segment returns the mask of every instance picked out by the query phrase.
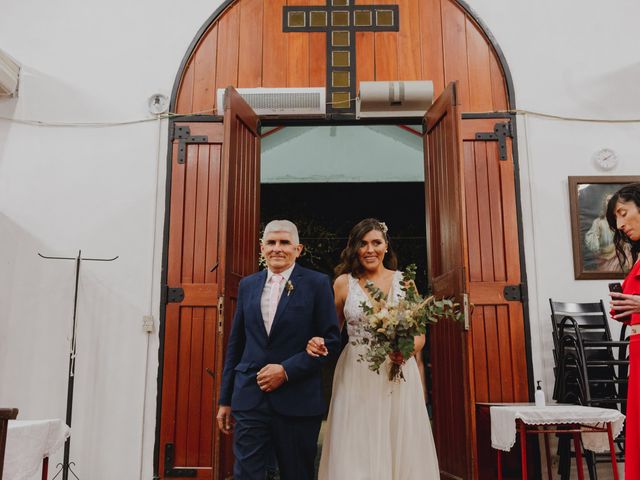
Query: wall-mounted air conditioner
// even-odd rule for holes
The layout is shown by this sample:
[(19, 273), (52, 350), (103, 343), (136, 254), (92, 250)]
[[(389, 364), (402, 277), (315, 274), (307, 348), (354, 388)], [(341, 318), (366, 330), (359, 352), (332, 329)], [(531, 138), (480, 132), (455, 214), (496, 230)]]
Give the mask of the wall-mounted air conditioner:
[(0, 49), (0, 95), (5, 96), (12, 96), (17, 93), (20, 69), (20, 65), (12, 58)]
[[(325, 88), (238, 88), (237, 91), (259, 116), (324, 116), (326, 112)], [(217, 115), (224, 115), (224, 95), (225, 89), (217, 89)]]
[(432, 81), (380, 81), (378, 82), (360, 82), (360, 89), (356, 104), (356, 118), (395, 117), (423, 117), (433, 100), (434, 90)]

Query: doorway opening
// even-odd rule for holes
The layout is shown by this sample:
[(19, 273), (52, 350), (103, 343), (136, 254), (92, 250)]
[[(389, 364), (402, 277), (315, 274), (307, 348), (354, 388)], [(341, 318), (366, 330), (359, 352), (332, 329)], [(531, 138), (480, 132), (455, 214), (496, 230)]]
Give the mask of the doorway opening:
[(392, 245), (398, 256), (401, 268), (414, 262), (418, 268), (417, 283), (422, 292), (426, 290), (426, 253), (424, 183), (424, 159), (422, 139), (416, 127), (406, 129), (391, 125), (378, 126), (344, 126), (280, 127), (264, 133), (261, 145), (261, 225), (275, 218), (288, 218), (298, 226), (305, 249), (299, 261), (301, 265), (332, 275), (351, 227), (363, 218), (374, 217), (387, 224)]
[[(386, 223), (391, 244), (398, 257), (400, 270), (413, 263), (417, 266), (416, 283), (420, 292), (427, 293), (427, 250), (425, 216), (425, 198), (423, 141), (419, 126), (405, 127), (395, 125), (351, 126), (286, 126), (264, 131), (261, 143), (261, 180), (260, 221), (262, 230), (268, 221), (275, 219), (289, 219), (297, 225), (304, 249), (298, 264), (325, 273), (332, 278), (351, 228), (362, 219), (372, 217)], [(334, 364), (326, 366), (323, 377), (325, 399), (330, 400)], [(427, 399), (430, 397), (429, 344), (427, 340), (423, 353)], [(343, 344), (348, 340), (343, 329)]]

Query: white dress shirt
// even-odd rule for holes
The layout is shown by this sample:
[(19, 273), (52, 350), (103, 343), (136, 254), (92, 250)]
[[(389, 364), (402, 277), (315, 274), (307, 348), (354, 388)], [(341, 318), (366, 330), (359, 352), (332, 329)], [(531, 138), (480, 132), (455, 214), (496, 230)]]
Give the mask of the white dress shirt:
[[(267, 279), (265, 283), (261, 297), (261, 310), (263, 321), (268, 332), (269, 332), (269, 298), (271, 287), (271, 280), (274, 274), (269, 268), (267, 271)], [(284, 278), (280, 285), (280, 290), (278, 300), (279, 300), (293, 270), (295, 266), (295, 261), (290, 268), (278, 274)]]

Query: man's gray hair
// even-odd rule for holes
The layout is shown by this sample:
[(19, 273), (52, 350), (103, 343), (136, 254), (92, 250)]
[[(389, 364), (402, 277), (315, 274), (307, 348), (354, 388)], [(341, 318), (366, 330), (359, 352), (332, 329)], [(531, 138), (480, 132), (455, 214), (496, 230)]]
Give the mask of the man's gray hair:
[(262, 238), (263, 243), (265, 238), (268, 233), (277, 232), (286, 232), (291, 234), (292, 238), (293, 244), (299, 244), (299, 237), (298, 230), (295, 224), (288, 220), (273, 220), (265, 226)]

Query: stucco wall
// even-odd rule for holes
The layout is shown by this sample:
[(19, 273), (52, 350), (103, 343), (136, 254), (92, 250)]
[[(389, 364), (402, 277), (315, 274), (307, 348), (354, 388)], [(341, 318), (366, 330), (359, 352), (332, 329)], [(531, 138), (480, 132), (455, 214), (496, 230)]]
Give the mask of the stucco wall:
[[(79, 283), (78, 346), (71, 458), (81, 479), (151, 479), (154, 439), (158, 344), (157, 336), (167, 128), (166, 121), (107, 127), (39, 127), (0, 120), (0, 377), (0, 405), (19, 407), (21, 419), (64, 418), (67, 386), (68, 349), (72, 315), (74, 262), (40, 260), (36, 253), (74, 257), (80, 248), (86, 257), (120, 257), (112, 263), (84, 262)], [(0, 100), (0, 117), (58, 122), (114, 122), (148, 118), (147, 98), (158, 91), (169, 95), (182, 57), (196, 32), (213, 11), (215, 3), (197, 0), (186, 3), (163, 1), (67, 2), (57, 3), (30, 1), (5, 3), (0, 8), (0, 46), (23, 64), (19, 98)], [(152, 313), (157, 327), (151, 336), (142, 331), (143, 316)], [(61, 456), (50, 459), (52, 474)], [(156, 176), (159, 180), (159, 194), (156, 202)], [(158, 219), (154, 233), (154, 214)]]

